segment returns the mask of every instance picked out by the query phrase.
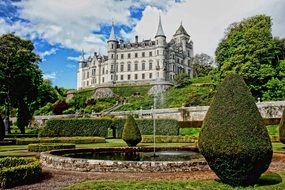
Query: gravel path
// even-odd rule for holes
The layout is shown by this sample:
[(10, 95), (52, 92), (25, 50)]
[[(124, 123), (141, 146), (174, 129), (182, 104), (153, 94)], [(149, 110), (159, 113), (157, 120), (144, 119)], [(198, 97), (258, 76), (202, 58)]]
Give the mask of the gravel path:
[[(11, 189), (16, 190), (58, 190), (78, 182), (91, 179), (94, 180), (161, 180), (159, 179), (167, 180), (182, 179), (180, 180), (189, 179), (215, 179), (218, 177), (212, 171), (208, 171), (200, 172), (202, 171), (188, 172), (162, 173), (159, 172), (155, 173), (119, 173), (103, 172), (105, 173), (99, 172), (94, 172), (90, 173), (86, 172), (62, 171), (45, 168), (43, 168), (43, 179), (39, 182), (34, 184), (22, 186), (19, 186)], [(272, 172), (281, 171), (285, 171), (285, 154), (274, 153), (274, 157), (268, 171)]]

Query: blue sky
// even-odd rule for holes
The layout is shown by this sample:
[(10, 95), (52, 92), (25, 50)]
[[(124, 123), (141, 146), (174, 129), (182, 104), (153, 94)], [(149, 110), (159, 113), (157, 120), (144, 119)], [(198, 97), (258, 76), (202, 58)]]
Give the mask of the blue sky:
[(135, 35), (139, 35), (139, 40), (154, 38), (158, 22), (158, 15), (161, 14), (163, 26), (168, 42), (182, 21), (184, 26), (194, 42), (194, 52), (199, 53), (203, 52), (213, 56), (216, 47), (219, 41), (223, 36), (224, 30), (230, 23), (238, 21), (246, 17), (258, 14), (267, 14), (273, 18), (273, 35), (285, 38), (285, 1), (281, 0), (253, 0), (249, 1), (243, 0), (159, 0), (83, 0), (0, 0), (0, 34), (10, 33), (12, 32), (21, 37), (32, 40), (35, 46), (35, 52), (39, 54), (42, 58), (40, 65), (45, 77), (51, 80), (55, 85), (67, 88), (76, 88), (76, 74), (78, 67), (78, 61), (82, 49), (86, 52), (86, 56), (92, 55), (95, 51), (105, 55), (106, 49), (106, 42), (110, 32), (112, 19), (115, 23), (115, 32), (118, 39), (123, 39), (126, 41), (133, 41)]

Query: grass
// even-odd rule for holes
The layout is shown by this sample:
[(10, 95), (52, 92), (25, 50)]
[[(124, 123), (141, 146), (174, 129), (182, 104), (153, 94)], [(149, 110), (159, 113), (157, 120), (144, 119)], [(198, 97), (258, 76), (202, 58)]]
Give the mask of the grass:
[(285, 172), (281, 173), (268, 173), (263, 175), (255, 186), (245, 187), (238, 187), (234, 188), (228, 185), (226, 185), (216, 180), (104, 180), (106, 181), (100, 180), (95, 180), (82, 182), (63, 189), (66, 190), (82, 190), (84, 189), (93, 190), (97, 189), (104, 190), (155, 190), (161, 189), (166, 190), (227, 190), (249, 190), (253, 189), (262, 190), (280, 190), (285, 189), (285, 181), (281, 179), (285, 179)]

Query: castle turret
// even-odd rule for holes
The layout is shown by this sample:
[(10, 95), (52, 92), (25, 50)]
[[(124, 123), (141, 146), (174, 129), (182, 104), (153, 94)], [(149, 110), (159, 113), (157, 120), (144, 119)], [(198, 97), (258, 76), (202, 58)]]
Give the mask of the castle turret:
[(157, 71), (156, 78), (160, 80), (165, 80), (165, 72), (164, 72), (166, 65), (165, 61), (165, 57), (166, 41), (166, 37), (163, 30), (161, 22), (161, 18), (159, 15), (159, 20), (157, 32), (155, 36), (156, 55), (156, 69)]
[(181, 44), (183, 51), (183, 53), (189, 55), (189, 50), (187, 48), (187, 43), (189, 43), (190, 37), (191, 36), (187, 33), (182, 24), (182, 21), (179, 27), (173, 36), (173, 40), (174, 39), (176, 44)]
[(116, 64), (117, 50), (118, 42), (115, 35), (114, 27), (114, 23), (112, 23), (112, 26), (110, 35), (108, 41), (107, 40), (108, 45), (107, 49), (108, 53), (108, 69), (110, 72), (110, 76), (109, 74), (108, 81), (111, 82), (115, 82), (115, 77), (116, 73), (115, 72)]

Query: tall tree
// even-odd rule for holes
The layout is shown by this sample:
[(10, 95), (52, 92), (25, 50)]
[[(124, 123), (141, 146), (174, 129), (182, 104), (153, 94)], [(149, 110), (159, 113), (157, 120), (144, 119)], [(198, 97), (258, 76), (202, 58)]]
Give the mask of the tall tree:
[(284, 41), (277, 38), (273, 38), (271, 31), (271, 18), (264, 15), (259, 15), (257, 16), (251, 17), (240, 22), (230, 25), (226, 32), (224, 37), (218, 46), (215, 53), (216, 55), (216, 61), (218, 65), (218, 75), (222, 78), (232, 73), (236, 73), (242, 76), (249, 87), (252, 93), (256, 97), (262, 97), (263, 93), (267, 90), (267, 83), (273, 78), (279, 77), (277, 70), (279, 60), (284, 60), (284, 54), (285, 50), (284, 45)]
[(39, 63), (40, 57), (33, 52), (34, 48), (32, 41), (22, 39), (12, 34), (6, 34), (1, 36), (0, 37), (0, 86), (2, 87), (1, 91), (2, 96), (4, 96), (6, 106), (8, 107), (12, 106), (13, 107), (18, 108), (17, 118), (18, 124), (21, 133), (25, 133), (25, 126), (27, 126), (32, 115), (32, 112), (30, 107), (31, 103), (35, 101), (37, 96), (39, 87), (42, 82), (42, 74), (37, 64)]
[(214, 63), (214, 59), (210, 56), (204, 53), (200, 53), (202, 54), (196, 54), (193, 59), (193, 75), (194, 77), (205, 76), (209, 74), (209, 73), (213, 68)]

